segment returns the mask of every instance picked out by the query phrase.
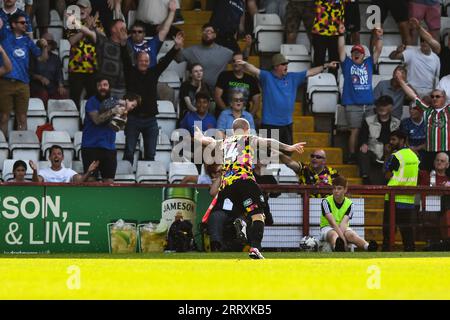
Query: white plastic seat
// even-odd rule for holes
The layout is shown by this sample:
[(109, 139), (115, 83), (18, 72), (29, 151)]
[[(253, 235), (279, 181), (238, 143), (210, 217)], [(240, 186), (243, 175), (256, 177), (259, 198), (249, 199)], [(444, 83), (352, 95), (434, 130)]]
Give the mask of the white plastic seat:
[(171, 155), (172, 151), (170, 150), (157, 150), (155, 154), (155, 161), (157, 161), (163, 163), (164, 166), (166, 171), (168, 172), (170, 168), (171, 159)]
[(397, 46), (383, 46), (382, 51), (378, 60), (378, 70), (380, 75), (388, 75), (392, 76), (393, 72), (393, 71), (396, 67), (402, 63), (402, 60), (398, 60), (390, 59), (389, 57), (390, 53), (391, 53), (397, 49)]
[(81, 131), (79, 131), (75, 133), (74, 138), (74, 143), (73, 141), (74, 147), (74, 152), (75, 150), (74, 158), (81, 160), (82, 160), (81, 149), (82, 140), (83, 132)]
[(280, 164), (280, 170), (278, 174), (278, 179), (280, 184), (294, 184), (298, 183), (298, 177), (296, 173), (291, 169), (284, 164)]
[(176, 128), (177, 114), (175, 110), (174, 106), (171, 101), (162, 100), (158, 100), (158, 110), (159, 114), (156, 116), (158, 125), (164, 134), (170, 137), (172, 133)]
[(72, 139), (74, 136), (75, 132), (79, 131), (79, 112), (73, 100), (67, 99), (61, 100), (49, 99), (48, 102), (48, 117), (53, 126), (56, 131), (67, 131)]
[(136, 178), (133, 172), (133, 170), (132, 166), (129, 161), (123, 160), (121, 160), (117, 162), (116, 174), (115, 175), (114, 181), (118, 183), (134, 183), (136, 182)]
[(2, 131), (0, 129), (0, 168), (3, 168), (3, 164), (4, 160), (8, 159), (9, 155), (9, 146), (4, 135)]
[[(125, 148), (126, 146), (126, 138), (125, 134), (123, 130), (116, 132), (116, 137), (115, 141), (116, 149), (117, 160), (118, 162), (123, 160)], [(140, 135), (138, 139), (138, 143), (137, 143), (134, 155), (133, 166), (133, 171), (136, 171), (137, 166), (137, 162), (139, 159), (140, 154), (140, 150), (139, 147), (142, 140)]]
[(44, 104), (42, 100), (38, 98), (30, 98), (29, 101), (27, 115), (27, 126), (28, 130), (35, 132), (36, 132), (37, 127), (46, 123), (47, 121), (47, 112), (45, 108)]
[(170, 163), (169, 172), (169, 183), (180, 183), (181, 180), (186, 176), (198, 176), (198, 172), (197, 168), (195, 164), (191, 162), (172, 162)]
[(256, 41), (256, 48), (258, 52), (279, 52), (281, 43), (282, 45), (284, 34), (284, 28), (278, 15), (276, 14), (258, 14), (260, 13), (254, 15), (254, 30)]
[(86, 105), (87, 101), (86, 99), (82, 99), (80, 102), (80, 115), (81, 123), (84, 124), (84, 122), (86, 114)]
[(166, 83), (171, 87), (176, 89), (180, 88), (181, 84), (180, 79), (177, 72), (173, 70), (166, 69), (160, 76), (158, 80), (158, 82), (162, 83)]
[(78, 160), (74, 160), (73, 162), (72, 160), (72, 167), (71, 165), (72, 170), (73, 170), (79, 174), (84, 174), (84, 169), (82, 161)]
[(42, 137), (42, 146), (41, 148), (44, 159), (48, 159), (49, 154), (49, 150), (52, 145), (57, 145), (61, 146), (64, 152), (64, 163), (65, 167), (70, 168), (75, 154), (75, 149), (68, 132), (64, 131), (44, 131)]
[(307, 93), (310, 106), (313, 113), (334, 113), (336, 109), (336, 106), (339, 100), (339, 89), (338, 89), (335, 77), (329, 73), (321, 73), (319, 74), (308, 78)]
[(307, 49), (304, 45), (300, 44), (282, 44), (280, 50), (280, 51), (286, 58), (289, 62), (289, 72), (298, 72), (308, 70), (311, 66), (312, 59)]
[(152, 183), (163, 184), (167, 183), (167, 173), (164, 164), (158, 161), (139, 161), (137, 165), (136, 180), (139, 183)]
[(296, 43), (299, 44), (301, 44), (305, 46), (309, 53), (311, 53), (312, 49), (312, 45), (310, 40), (308, 36), (308, 33), (304, 30), (302, 30), (297, 33)]
[(59, 56), (62, 62), (63, 57), (71, 55), (70, 54), (70, 49), (71, 47), (70, 42), (66, 39), (61, 39), (59, 43)]
[(134, 23), (136, 19), (136, 11), (134, 10), (129, 10), (128, 13), (128, 23), (127, 25), (129, 30), (131, 28)]
[(35, 132), (31, 131), (11, 131), (9, 134), (9, 145), (11, 157), (13, 159), (27, 159), (32, 160), (36, 163), (40, 160), (40, 146), (38, 138)]
[[(7, 182), (13, 179), (14, 179), (13, 168), (14, 164), (18, 159), (7, 159), (3, 162), (2, 167), (2, 181)], [(27, 165), (27, 171), (26, 169), (25, 179), (31, 181), (32, 179), (33, 172), (30, 166), (29, 165), (29, 159), (19, 159), (24, 161)]]

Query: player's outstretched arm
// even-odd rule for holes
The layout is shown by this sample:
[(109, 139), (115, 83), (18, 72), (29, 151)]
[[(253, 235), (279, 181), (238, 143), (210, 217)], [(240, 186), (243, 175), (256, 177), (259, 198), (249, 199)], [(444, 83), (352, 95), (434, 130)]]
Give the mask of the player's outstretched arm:
[(295, 173), (299, 174), (302, 168), (301, 164), (283, 153), (277, 152), (278, 153), (274, 156), (278, 155), (280, 161), (295, 172)]
[(304, 152), (304, 145), (306, 145), (306, 142), (300, 142), (293, 145), (288, 145), (274, 139), (257, 137), (258, 141), (259, 145), (260, 144), (276, 151), (287, 152), (296, 152), (300, 154)]
[(194, 130), (195, 130), (194, 134), (194, 138), (195, 140), (200, 142), (203, 146), (207, 146), (213, 144), (214, 146), (218, 143), (217, 142), (214, 138), (210, 137), (206, 137), (201, 130), (201, 129), (196, 126), (195, 126)]

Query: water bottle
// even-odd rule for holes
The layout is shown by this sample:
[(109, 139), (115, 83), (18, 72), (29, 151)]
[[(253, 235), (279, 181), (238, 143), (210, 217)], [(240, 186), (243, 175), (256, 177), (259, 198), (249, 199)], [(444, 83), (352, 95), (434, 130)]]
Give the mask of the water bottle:
[(430, 186), (436, 186), (436, 171), (434, 170), (433, 169), (430, 173)]

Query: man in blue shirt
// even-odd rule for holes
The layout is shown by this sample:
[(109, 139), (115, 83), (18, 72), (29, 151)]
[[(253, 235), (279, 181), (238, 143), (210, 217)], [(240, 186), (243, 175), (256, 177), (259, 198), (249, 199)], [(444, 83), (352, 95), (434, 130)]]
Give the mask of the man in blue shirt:
[(16, 0), (5, 0), (3, 4), (3, 8), (1, 9), (0, 10), (0, 18), (7, 29), (11, 30), (11, 28), (8, 21), (11, 16), (12, 15), (18, 13), (23, 14), (25, 18), (26, 22), (26, 31), (30, 38), (33, 38), (33, 34), (32, 25), (30, 18), (26, 12), (16, 7)]
[(288, 65), (289, 61), (281, 54), (275, 54), (272, 58), (272, 71), (261, 70), (250, 64), (242, 60), (235, 62), (244, 65), (245, 70), (258, 78), (262, 88), (263, 102), (261, 129), (269, 129), (268, 137), (272, 136), (270, 130), (279, 130), (279, 141), (288, 144), (293, 144), (293, 137), (292, 128), (294, 107), (298, 88), (304, 83), (307, 77), (313, 76), (321, 72), (328, 67), (337, 68), (337, 62), (332, 62), (301, 72), (288, 72)]
[(192, 137), (194, 134), (194, 126), (195, 122), (201, 122), (201, 130), (205, 131), (216, 128), (216, 120), (214, 116), (208, 113), (209, 105), (209, 97), (206, 93), (202, 92), (198, 92), (195, 96), (195, 102), (196, 112), (189, 111), (181, 121), (180, 123), (180, 127), (189, 131)]
[(46, 48), (48, 44), (45, 39), (40, 39), (36, 44), (30, 39), (26, 33), (26, 27), (27, 21), (25, 15), (21, 13), (14, 13), (9, 19), (10, 29), (7, 29), (0, 18), (0, 43), (11, 60), (12, 66), (12, 71), (4, 75), (0, 80), (0, 116), (0, 128), (7, 137), (8, 133), (8, 122), (11, 111), (14, 110), (16, 118), (17, 130), (27, 130), (27, 114), (30, 92), (29, 81), (30, 83), (29, 72), (30, 54), (42, 60), (47, 59), (48, 55), (46, 50), (41, 51), (41, 48)]
[(373, 105), (374, 101), (372, 83), (372, 78), (374, 67), (377, 63), (382, 49), (382, 41), (383, 31), (380, 27), (373, 30), (374, 37), (373, 40), (373, 55), (366, 58), (364, 47), (360, 45), (354, 45), (351, 50), (351, 57), (348, 57), (345, 50), (345, 28), (342, 24), (339, 29), (339, 36), (338, 45), (339, 57), (342, 64), (342, 73), (344, 77), (344, 85), (341, 99), (341, 103), (345, 106), (345, 113), (350, 132), (349, 140), (348, 144), (349, 148), (349, 154), (348, 163), (354, 163), (356, 158), (357, 139), (362, 123), (363, 119), (370, 115), (373, 115)]
[(401, 121), (400, 130), (407, 135), (410, 148), (418, 154), (419, 160), (422, 160), (426, 150), (426, 126), (425, 122), (423, 118), (423, 111), (413, 103), (410, 107), (410, 117), (406, 118)]
[(231, 131), (229, 132), (232, 133), (233, 123), (235, 119), (242, 118), (246, 119), (249, 122), (251, 130), (255, 130), (255, 126), (253, 116), (248, 112), (243, 109), (248, 101), (245, 101), (244, 94), (238, 90), (234, 90), (230, 95), (231, 106), (220, 113), (217, 123), (217, 129), (221, 131), (224, 135), (224, 138), (227, 134), (227, 131)]
[[(86, 104), (86, 115), (84, 124), (81, 148), (83, 164), (86, 173), (92, 161), (99, 161), (98, 171), (100, 172), (103, 182), (108, 183), (113, 183), (117, 165), (116, 148), (115, 144), (116, 132), (110, 125), (110, 120), (117, 115), (122, 116), (126, 114), (128, 106), (119, 104), (111, 108), (104, 108), (103, 103), (110, 98), (110, 91), (109, 80), (100, 77), (97, 81), (97, 94), (89, 99)], [(95, 170), (89, 180), (95, 180), (98, 174), (97, 170)], [(130, 101), (125, 100), (127, 104)]]

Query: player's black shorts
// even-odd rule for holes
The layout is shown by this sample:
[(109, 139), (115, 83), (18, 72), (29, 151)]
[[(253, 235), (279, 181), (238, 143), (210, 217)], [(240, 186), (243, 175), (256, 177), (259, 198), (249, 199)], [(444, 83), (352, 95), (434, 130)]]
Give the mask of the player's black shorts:
[(387, 17), (389, 10), (394, 19), (397, 23), (404, 22), (409, 20), (409, 9), (407, 0), (372, 0), (372, 4), (380, 6), (381, 12), (381, 21), (383, 24)]
[[(223, 189), (219, 194), (218, 203), (223, 204), (223, 211), (231, 210), (234, 216), (243, 216), (248, 217), (257, 214), (264, 214), (265, 202), (263, 194), (258, 185), (253, 180), (237, 180), (237, 181)], [(231, 201), (232, 205), (232, 209), (228, 206)]]
[(345, 9), (345, 27), (347, 31), (352, 32), (359, 32), (361, 27), (361, 22), (359, 6), (359, 0), (354, 1), (356, 2), (350, 2), (346, 4)]
[(98, 178), (98, 173), (100, 172), (102, 179), (114, 179), (116, 171), (117, 165), (116, 150), (111, 150), (100, 148), (84, 148), (80, 151), (82, 152), (82, 156), (84, 172), (87, 172), (89, 166), (93, 161), (98, 160), (99, 164), (98, 169), (93, 174), (94, 177)]

